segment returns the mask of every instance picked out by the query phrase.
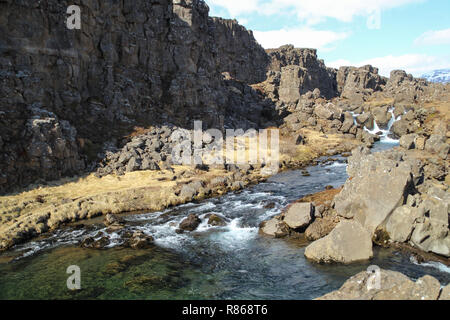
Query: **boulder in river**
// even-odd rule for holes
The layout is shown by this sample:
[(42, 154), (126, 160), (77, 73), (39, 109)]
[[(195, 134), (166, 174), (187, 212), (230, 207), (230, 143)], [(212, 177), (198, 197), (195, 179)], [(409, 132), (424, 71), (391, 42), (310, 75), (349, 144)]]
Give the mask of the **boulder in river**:
[(283, 214), (284, 219), (283, 220), (290, 228), (295, 230), (297, 229), (301, 229), (305, 228), (311, 223), (313, 215), (314, 209), (312, 203), (295, 203), (288, 207), (287, 211)]
[(201, 222), (201, 219), (196, 216), (197, 215), (191, 214), (181, 222), (179, 226), (180, 229), (186, 231), (194, 231), (197, 229)]
[(282, 238), (288, 236), (290, 232), (288, 227), (286, 223), (281, 220), (280, 217), (276, 217), (272, 219), (267, 221), (262, 222), (260, 226), (260, 230), (263, 234), (271, 236), (277, 238)]
[(448, 298), (448, 293), (444, 292), (448, 289), (442, 289), (438, 280), (428, 275), (424, 276), (415, 282), (411, 280), (406, 276), (398, 272), (380, 269), (378, 274), (366, 271), (359, 273), (347, 280), (339, 290), (335, 291), (318, 298), (318, 300), (436, 300), (443, 295)]
[(407, 242), (410, 238), (413, 231), (416, 220), (420, 218), (422, 215), (421, 211), (414, 207), (406, 206), (406, 205), (398, 208), (393, 212), (386, 224), (386, 231), (392, 241), (401, 242)]
[(104, 224), (107, 226), (113, 226), (111, 225), (121, 226), (125, 225), (125, 220), (122, 218), (118, 216), (111, 214), (107, 214), (104, 220)]
[(349, 158), (349, 167), (347, 170), (352, 179), (347, 180), (342, 191), (335, 198), (335, 208), (339, 216), (349, 219), (356, 219), (373, 235), (378, 226), (399, 206), (404, 204), (409, 191), (412, 187), (412, 176), (411, 167), (406, 163), (402, 162), (398, 162), (373, 155), (365, 155), (364, 150), (360, 152), (355, 152), (353, 156)]
[(208, 220), (208, 224), (212, 226), (226, 226), (227, 223), (226, 222), (223, 218), (215, 214), (211, 214), (213, 215), (210, 215)]
[(375, 120), (380, 128), (387, 128), (388, 125), (392, 118), (392, 114), (389, 111), (387, 106), (385, 106), (383, 107), (375, 108), (372, 112)]
[(372, 114), (368, 112), (366, 112), (356, 117), (356, 119), (357, 123), (370, 130), (373, 130), (374, 126), (374, 118)]
[(371, 234), (358, 222), (353, 220), (345, 220), (340, 222), (330, 234), (323, 238), (314, 242), (307, 247), (305, 251), (305, 256), (309, 259), (318, 263), (342, 263), (346, 264), (355, 262), (368, 260), (373, 257)]
[(95, 239), (94, 237), (90, 237), (83, 239), (81, 243), (81, 247), (85, 248), (96, 249), (103, 249), (110, 244), (110, 241), (108, 237), (104, 236), (99, 239)]
[(140, 231), (137, 231), (133, 233), (132, 237), (128, 240), (128, 244), (131, 248), (136, 249), (145, 249), (149, 248), (153, 245), (154, 239), (153, 237), (149, 236), (144, 233)]
[(417, 247), (426, 252), (432, 252), (446, 257), (450, 257), (450, 245), (449, 222), (448, 218), (449, 204), (448, 199), (437, 199), (434, 197), (429, 197), (420, 204), (419, 209), (421, 213), (425, 215), (425, 217), (421, 219), (420, 223), (417, 223), (411, 237), (411, 242)]
[(337, 217), (331, 216), (326, 216), (322, 218), (316, 218), (316, 220), (306, 229), (305, 234), (306, 238), (310, 241), (315, 241), (320, 239), (326, 236), (335, 228), (338, 223), (339, 222)]

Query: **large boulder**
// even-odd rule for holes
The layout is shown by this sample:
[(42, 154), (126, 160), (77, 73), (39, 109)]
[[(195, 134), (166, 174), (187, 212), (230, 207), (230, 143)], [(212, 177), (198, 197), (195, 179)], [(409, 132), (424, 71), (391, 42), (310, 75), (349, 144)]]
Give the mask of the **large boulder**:
[(388, 107), (380, 107), (373, 110), (372, 109), (372, 113), (377, 124), (380, 128), (387, 128), (390, 121), (391, 121), (392, 117), (392, 113), (390, 112), (389, 111)]
[(416, 147), (416, 142), (418, 138), (418, 135), (416, 134), (409, 134), (401, 137), (399, 142), (401, 147), (408, 150), (413, 149)]
[(297, 103), (300, 98), (302, 94), (302, 88), (305, 81), (306, 76), (306, 69), (299, 66), (293, 65), (288, 65), (290, 66), (283, 67), (281, 71), (281, 78), (279, 92), (279, 96), (280, 100), (286, 103)]
[(185, 231), (194, 231), (197, 229), (201, 222), (201, 219), (196, 216), (197, 215), (191, 214), (181, 222), (179, 226), (179, 229)]
[(346, 98), (352, 101), (360, 101), (375, 91), (380, 91), (385, 83), (385, 79), (378, 74), (378, 69), (368, 65), (361, 67), (342, 67), (338, 69), (336, 80), (337, 78), (337, 83), (338, 91), (342, 98)]
[[(318, 59), (316, 49), (302, 48), (295, 48), (291, 45), (286, 45), (276, 49), (272, 49), (266, 50), (272, 61), (269, 70), (269, 80), (274, 84), (269, 87), (269, 97), (270, 91), (274, 92), (278, 91), (282, 88), (291, 88), (279, 95), (290, 97), (297, 98), (297, 92), (303, 94), (313, 90), (319, 91), (321, 95), (328, 99), (334, 98), (337, 94), (336, 89), (336, 73), (335, 69), (326, 67), (323, 60)], [(271, 77), (275, 78), (280, 74), (287, 73), (282, 85), (278, 88), (277, 81), (271, 81)], [(286, 94), (290, 89), (293, 96)], [(317, 93), (313, 97), (318, 98)], [(284, 66), (289, 68), (283, 70)]]
[(399, 138), (405, 135), (416, 132), (418, 128), (414, 123), (409, 121), (405, 119), (400, 119), (394, 123), (391, 129), (392, 133), (395, 135), (393, 136), (399, 137)]
[(312, 220), (314, 207), (311, 203), (295, 203), (288, 207), (287, 211), (283, 214), (284, 219), (282, 220), (292, 229), (301, 229), (305, 228), (310, 224)]
[(446, 142), (447, 140), (446, 136), (440, 135), (432, 135), (426, 142), (425, 149), (429, 152), (437, 154), (443, 159), (447, 159), (449, 151), (450, 151), (450, 145)]
[(357, 123), (364, 127), (368, 128), (366, 129), (372, 130), (374, 127), (374, 118), (372, 114), (368, 112), (366, 112), (356, 117), (356, 119)]
[(327, 120), (332, 120), (333, 118), (333, 111), (328, 108), (326, 107), (328, 106), (321, 105), (317, 105), (314, 111), (315, 115), (322, 119)]
[(406, 205), (398, 208), (393, 212), (386, 224), (386, 231), (392, 241), (401, 242), (407, 242), (410, 238), (414, 228), (415, 222), (423, 215), (419, 209), (414, 207), (406, 206)]
[(289, 228), (286, 224), (286, 223), (282, 221), (280, 217), (276, 217), (272, 219), (261, 223), (260, 228), (260, 230), (263, 234), (277, 238), (280, 238), (285, 237), (290, 234), (289, 233)]
[(343, 217), (349, 219), (356, 219), (373, 235), (378, 226), (383, 223), (396, 208), (402, 205), (406, 202), (406, 198), (412, 186), (412, 173), (411, 166), (407, 163), (403, 162), (399, 162), (376, 155), (366, 155), (356, 152), (353, 156), (348, 159), (349, 163), (348, 172), (351, 178), (346, 182), (342, 191), (335, 198), (335, 208), (338, 214)]
[(316, 220), (311, 224), (309, 226), (306, 230), (305, 233), (307, 240), (311, 241), (315, 241), (320, 239), (328, 235), (336, 226), (339, 222), (339, 221), (338, 217), (330, 216), (326, 216), (322, 218), (316, 218)]
[(361, 272), (347, 280), (339, 290), (335, 291), (318, 298), (318, 300), (437, 300), (440, 294), (442, 295), (439, 281), (432, 277), (427, 275), (419, 279), (415, 282), (411, 280), (406, 276), (398, 272), (380, 269), (378, 273), (368, 272)]
[(318, 263), (332, 263), (334, 262), (347, 264), (355, 262), (368, 260), (373, 257), (371, 234), (358, 222), (353, 220), (349, 221), (345, 220), (340, 222), (330, 234), (323, 238), (314, 242), (307, 247), (305, 251), (305, 256), (309, 259)]
[(354, 125), (354, 119), (352, 114), (348, 112), (346, 112), (343, 114), (344, 120), (340, 130), (344, 133), (349, 133)]
[(411, 241), (414, 245), (422, 250), (435, 253), (443, 256), (450, 257), (450, 239), (448, 215), (449, 209), (449, 200), (437, 199), (434, 197), (430, 197), (422, 202), (419, 207), (419, 212), (425, 216), (421, 221), (417, 223), (411, 237)]

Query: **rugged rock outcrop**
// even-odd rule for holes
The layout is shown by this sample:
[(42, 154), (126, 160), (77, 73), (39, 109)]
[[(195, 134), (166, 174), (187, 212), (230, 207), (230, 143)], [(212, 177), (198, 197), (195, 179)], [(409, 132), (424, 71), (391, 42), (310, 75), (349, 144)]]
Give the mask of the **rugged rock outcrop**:
[(399, 206), (405, 203), (407, 195), (412, 192), (414, 186), (412, 183), (412, 168), (405, 163), (399, 163), (395, 161), (381, 161), (377, 159), (378, 154), (361, 156), (361, 152), (367, 152), (361, 149), (357, 149), (349, 159), (349, 166), (348, 171), (349, 175), (352, 179), (346, 182), (342, 191), (335, 199), (335, 208), (338, 214), (343, 217), (349, 219), (356, 219), (373, 235), (377, 227)]
[(272, 219), (261, 223), (260, 228), (260, 230), (263, 234), (277, 238), (282, 238), (288, 236), (290, 232), (289, 228), (285, 222), (283, 221), (281, 217), (276, 217)]
[(394, 104), (397, 105), (408, 106), (418, 101), (420, 97), (424, 92), (428, 84), (425, 80), (421, 79), (416, 79), (411, 75), (402, 70), (395, 70), (391, 72), (390, 77), (386, 84), (385, 92), (387, 92), (390, 96), (394, 97)]
[(67, 121), (59, 119), (55, 114), (42, 109), (35, 105), (27, 107), (23, 106), (16, 108), (7, 108), (0, 112), (0, 131), (1, 135), (0, 154), (0, 193), (15, 185), (26, 185), (34, 182), (36, 177), (46, 180), (56, 180), (63, 176), (76, 174), (85, 168), (85, 161), (80, 155), (80, 150), (77, 140), (77, 130)]
[(318, 88), (323, 96), (327, 98), (332, 98), (336, 96), (336, 74), (334, 69), (327, 68), (322, 60), (317, 59), (317, 50), (313, 49), (298, 49), (291, 45), (288, 45), (275, 49), (266, 50), (271, 58), (271, 62), (268, 74), (269, 78), (268, 82), (273, 84), (274, 97), (278, 95), (281, 101), (287, 103), (296, 103), (299, 99), (301, 95)]
[(305, 251), (305, 257), (318, 263), (333, 263), (333, 262), (346, 264), (361, 261), (369, 260), (373, 256), (371, 234), (358, 222), (354, 220), (350, 221), (342, 220), (330, 234), (323, 238), (314, 242), (307, 247)]
[(223, 19), (213, 16), (210, 20), (210, 31), (216, 44), (213, 52), (216, 56), (216, 62), (220, 71), (229, 73), (234, 78), (249, 84), (259, 83), (266, 80), (266, 74), (270, 59), (265, 51), (255, 39), (252, 32), (239, 24), (236, 20)]
[(288, 207), (288, 208), (283, 215), (284, 219), (282, 220), (292, 229), (303, 229), (307, 227), (312, 221), (314, 212), (314, 208), (311, 203), (295, 203)]
[[(209, 8), (203, 0), (117, 1), (99, 1), (93, 0), (69, 2), (56, 0), (42, 1), (0, 1), (0, 104), (1, 138), (0, 145), (1, 163), (0, 192), (11, 190), (15, 186), (23, 186), (39, 178), (52, 179), (78, 172), (85, 166), (79, 154), (87, 155), (89, 161), (97, 160), (97, 153), (103, 149), (105, 142), (116, 144), (114, 139), (130, 134), (135, 126), (157, 125), (169, 122), (186, 127), (192, 127), (192, 119), (201, 119), (209, 127), (225, 125), (239, 118), (238, 125), (259, 126), (245, 118), (249, 114), (259, 118), (264, 108), (258, 105), (263, 99), (250, 93), (251, 89), (244, 82), (239, 92), (224, 80), (223, 72), (228, 72), (237, 79), (250, 83), (264, 80), (264, 76), (269, 59), (265, 52), (255, 41), (251, 32), (231, 21), (208, 17)], [(67, 7), (75, 3), (81, 7), (81, 30), (70, 30), (66, 27)], [(44, 131), (56, 131), (49, 137), (36, 137), (39, 126), (46, 126)], [(34, 118), (32, 108), (38, 108), (51, 115)], [(42, 142), (40, 150), (27, 147)], [(50, 123), (38, 122), (51, 117)], [(253, 105), (249, 108), (241, 109), (244, 105)]]
[(438, 155), (419, 150), (409, 150), (409, 144), (407, 149), (398, 149), (372, 154), (366, 149), (356, 149), (349, 159), (348, 173), (351, 178), (346, 183), (341, 193), (335, 197), (335, 210), (343, 218), (357, 220), (369, 231), (374, 241), (382, 245), (392, 242), (407, 243), (426, 252), (431, 252), (446, 257), (450, 256), (449, 210), (450, 198), (448, 194), (448, 185), (443, 181), (448, 171), (448, 163), (442, 161)]
[(428, 275), (422, 277), (415, 282), (411, 280), (406, 276), (398, 272), (387, 270), (379, 270), (379, 274), (370, 272), (361, 272), (347, 280), (339, 290), (335, 291), (318, 298), (318, 300), (448, 300), (448, 286), (442, 289), (438, 280)]
[(185, 231), (194, 231), (197, 229), (201, 222), (201, 219), (196, 216), (197, 215), (191, 214), (181, 222), (179, 226), (179, 229)]
[(351, 101), (363, 101), (366, 97), (370, 96), (373, 92), (382, 90), (387, 80), (378, 74), (378, 69), (369, 65), (361, 67), (343, 67), (339, 68), (336, 78), (337, 82), (337, 89), (340, 96), (348, 99)]

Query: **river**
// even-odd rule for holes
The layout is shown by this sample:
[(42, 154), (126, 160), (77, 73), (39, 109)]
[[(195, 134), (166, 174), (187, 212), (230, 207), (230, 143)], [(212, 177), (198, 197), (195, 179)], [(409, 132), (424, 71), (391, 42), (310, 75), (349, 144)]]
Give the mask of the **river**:
[[(340, 187), (347, 179), (345, 158), (338, 157), (336, 161), (328, 162), (324, 159), (319, 165), (308, 168), (309, 176), (304, 176), (301, 171), (296, 170), (279, 173), (265, 182), (238, 193), (231, 193), (221, 197), (181, 206), (156, 213), (123, 215), (130, 230), (140, 230), (155, 237), (155, 247), (147, 250), (133, 250), (120, 247), (121, 239), (115, 234), (107, 234), (99, 218), (84, 223), (89, 227), (70, 226), (14, 248), (0, 256), (0, 299), (266, 299), (312, 299), (337, 289), (351, 276), (373, 265), (401, 272), (415, 279), (427, 274), (434, 276), (444, 285), (450, 283), (450, 269), (438, 263), (419, 265), (408, 255), (388, 249), (375, 248), (375, 258), (369, 262), (350, 265), (317, 265), (306, 260), (304, 256), (307, 241), (274, 239), (258, 234), (258, 227), (261, 222), (279, 214), (287, 204), (302, 197), (322, 190), (329, 185)], [(177, 224), (191, 212), (201, 217), (214, 212), (227, 220), (226, 227), (208, 227), (205, 218), (197, 231), (181, 235), (175, 232)], [(107, 235), (112, 241), (109, 250), (80, 249), (79, 244), (83, 238), (93, 235), (97, 237)], [(81, 291), (68, 291), (66, 284), (67, 277), (66, 270), (69, 265), (78, 265), (81, 270)], [(385, 136), (375, 147), (375, 151), (391, 148), (396, 143)], [(273, 209), (265, 209), (266, 204), (272, 204)]]

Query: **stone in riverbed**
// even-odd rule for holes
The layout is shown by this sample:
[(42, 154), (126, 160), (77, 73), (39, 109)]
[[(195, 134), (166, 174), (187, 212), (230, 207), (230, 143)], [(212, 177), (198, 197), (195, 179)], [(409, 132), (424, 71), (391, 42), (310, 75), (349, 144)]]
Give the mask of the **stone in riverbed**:
[(307, 240), (311, 241), (315, 241), (320, 239), (326, 236), (335, 228), (339, 221), (338, 221), (337, 217), (327, 216), (326, 216), (322, 218), (316, 218), (316, 220), (306, 229), (305, 234)]
[(389, 112), (388, 107), (384, 106), (386, 107), (381, 107), (374, 109), (372, 113), (373, 113), (374, 118), (380, 128), (387, 128), (387, 127), (389, 123), (392, 118), (392, 114)]
[(287, 211), (283, 214), (284, 219), (282, 220), (292, 229), (300, 229), (305, 228), (311, 223), (313, 215), (314, 208), (312, 203), (295, 203), (288, 207)]
[(226, 224), (225, 220), (221, 217), (215, 214), (213, 214), (209, 217), (208, 222), (208, 224), (212, 226), (226, 226)]
[(89, 237), (85, 239), (81, 242), (81, 247), (85, 248), (98, 249), (103, 249), (110, 244), (110, 242), (109, 238), (105, 236), (97, 240), (96, 241), (93, 237)]
[(356, 119), (357, 123), (358, 123), (369, 130), (373, 130), (374, 126), (374, 118), (372, 114), (368, 112), (366, 112), (356, 117)]
[(430, 197), (420, 204), (419, 209), (424, 216), (421, 222), (417, 223), (411, 237), (411, 242), (420, 249), (427, 252), (432, 252), (446, 257), (450, 257), (450, 238), (449, 229), (448, 212), (449, 210), (447, 201)]
[(147, 249), (151, 247), (153, 245), (154, 239), (153, 237), (147, 235), (140, 231), (136, 231), (128, 241), (128, 243), (127, 243), (131, 248), (136, 249)]
[(389, 218), (389, 219), (386, 225), (386, 230), (391, 240), (398, 242), (405, 242), (409, 240), (411, 235), (413, 231), (415, 221), (422, 216), (421, 212), (416, 208), (407, 206), (403, 206), (396, 209)]
[(261, 223), (260, 227), (260, 231), (265, 234), (277, 238), (281, 238), (285, 237), (289, 235), (289, 227), (278, 217), (276, 217), (272, 219)]
[(347, 264), (355, 262), (368, 260), (373, 257), (371, 234), (358, 222), (353, 220), (345, 220), (340, 222), (330, 234), (323, 238), (314, 242), (307, 247), (305, 251), (305, 256), (309, 259), (318, 263), (332, 263), (334, 262)]
[(105, 227), (106, 226), (113, 226), (111, 225), (121, 226), (125, 225), (125, 220), (122, 218), (118, 216), (111, 214), (107, 214), (104, 220)]
[(200, 225), (201, 221), (196, 215), (192, 214), (190, 214), (187, 218), (182, 221), (179, 226), (180, 229), (186, 231), (195, 231), (198, 227)]
[(405, 203), (405, 198), (408, 195), (413, 183), (411, 166), (405, 163), (383, 158), (377, 154), (367, 155), (363, 148), (359, 153), (355, 151), (354, 155), (349, 158), (349, 166), (347, 170), (351, 179), (347, 180), (342, 191), (335, 198), (335, 208), (339, 216), (349, 219), (356, 219), (373, 235), (378, 226), (385, 221), (388, 216), (398, 207)]

